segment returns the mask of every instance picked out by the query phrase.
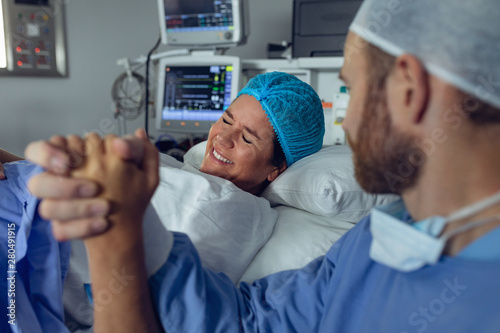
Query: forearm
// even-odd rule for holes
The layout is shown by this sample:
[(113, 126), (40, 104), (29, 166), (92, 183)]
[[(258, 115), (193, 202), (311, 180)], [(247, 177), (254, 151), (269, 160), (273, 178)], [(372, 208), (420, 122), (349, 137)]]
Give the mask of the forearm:
[(94, 303), (94, 329), (95, 333), (104, 332), (162, 332), (158, 321), (154, 312), (148, 286), (146, 271), (144, 263), (144, 249), (141, 233), (136, 231), (132, 232), (125, 232), (114, 227), (106, 234), (89, 239), (85, 242), (88, 251)]
[(7, 163), (15, 161), (23, 160), (23, 158), (8, 152), (2, 149), (0, 149), (0, 163)]

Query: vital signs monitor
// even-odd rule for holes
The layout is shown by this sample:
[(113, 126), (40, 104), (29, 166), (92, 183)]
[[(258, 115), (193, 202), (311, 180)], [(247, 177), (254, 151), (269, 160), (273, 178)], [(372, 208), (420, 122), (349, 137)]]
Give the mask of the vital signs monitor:
[(158, 0), (162, 41), (163, 44), (204, 48), (211, 47), (230, 47), (243, 44), (246, 40), (246, 35), (248, 30), (245, 25), (244, 13), (249, 12), (243, 9), (246, 0)]
[(160, 60), (158, 66), (158, 82), (156, 102), (157, 128), (161, 131), (176, 133), (208, 133), (212, 124), (216, 122), (235, 98), (239, 90), (240, 82), (241, 62), (239, 57), (211, 55), (213, 56), (193, 55), (180, 57), (168, 57)]

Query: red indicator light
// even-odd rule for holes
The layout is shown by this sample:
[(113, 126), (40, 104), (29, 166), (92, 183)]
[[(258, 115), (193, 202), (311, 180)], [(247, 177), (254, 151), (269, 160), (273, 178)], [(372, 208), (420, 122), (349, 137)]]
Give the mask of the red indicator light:
[(185, 126), (187, 124), (185, 122), (181, 122), (180, 124), (181, 126)]
[(195, 124), (196, 127), (199, 127), (200, 125), (197, 121)]
[(17, 47), (16, 50), (17, 52), (21, 52), (22, 50), (22, 48), (21, 47)]
[(36, 47), (38, 48), (35, 48), (35, 52), (38, 53), (40, 52), (40, 48)]
[(20, 68), (23, 64), (23, 62), (22, 61), (18, 61), (17, 64)]

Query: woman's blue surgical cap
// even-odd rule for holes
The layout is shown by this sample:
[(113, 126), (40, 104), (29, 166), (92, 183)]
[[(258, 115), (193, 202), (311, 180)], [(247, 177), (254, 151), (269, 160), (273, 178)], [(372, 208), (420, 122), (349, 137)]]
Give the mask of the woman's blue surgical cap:
[(251, 79), (245, 87), (239, 92), (238, 96), (245, 94), (255, 97), (260, 102), (274, 129), (286, 158), (286, 162), (288, 167), (300, 159), (316, 152), (321, 149), (325, 130), (324, 115), (321, 100), (311, 86), (292, 75), (280, 72), (271, 72), (258, 75)]

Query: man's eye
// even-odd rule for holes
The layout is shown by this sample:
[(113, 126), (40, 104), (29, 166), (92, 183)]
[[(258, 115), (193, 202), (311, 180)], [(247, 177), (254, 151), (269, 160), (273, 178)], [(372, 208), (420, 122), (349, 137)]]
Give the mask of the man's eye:
[(222, 121), (226, 124), (230, 124), (226, 119), (222, 118)]
[(245, 136), (242, 136), (243, 139), (246, 143), (251, 144), (252, 142), (246, 139)]

